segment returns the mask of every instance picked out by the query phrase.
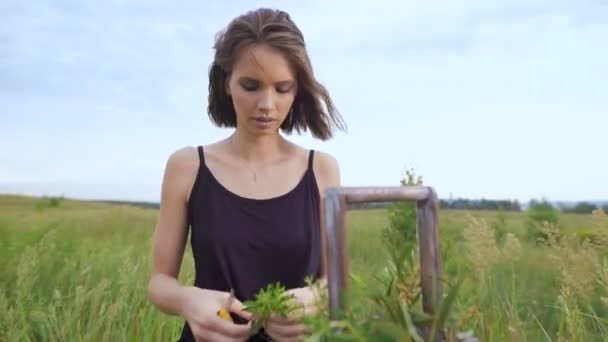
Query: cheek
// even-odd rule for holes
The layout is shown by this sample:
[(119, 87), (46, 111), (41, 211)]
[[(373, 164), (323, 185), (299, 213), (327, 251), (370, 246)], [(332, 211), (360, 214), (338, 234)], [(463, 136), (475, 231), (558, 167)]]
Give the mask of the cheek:
[(277, 97), (277, 105), (278, 109), (282, 112), (286, 112), (290, 109), (294, 102), (295, 98), (295, 93), (290, 93), (288, 94), (279, 94)]
[(287, 113), (291, 107), (294, 101), (295, 97), (290, 95), (282, 95), (278, 97), (277, 104), (278, 110), (282, 113), (288, 114)]
[(232, 99), (235, 107), (238, 113), (244, 111), (250, 111), (256, 107), (257, 99), (255, 94), (238, 90), (232, 93)]

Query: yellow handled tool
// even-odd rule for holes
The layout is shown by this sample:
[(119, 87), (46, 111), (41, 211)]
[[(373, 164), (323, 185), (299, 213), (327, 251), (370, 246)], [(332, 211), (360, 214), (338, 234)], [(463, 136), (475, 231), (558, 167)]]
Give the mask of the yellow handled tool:
[(232, 322), (232, 318), (230, 314), (230, 309), (235, 298), (234, 291), (232, 288), (229, 295), (224, 307), (219, 310), (218, 310), (217, 314), (223, 319), (227, 321)]

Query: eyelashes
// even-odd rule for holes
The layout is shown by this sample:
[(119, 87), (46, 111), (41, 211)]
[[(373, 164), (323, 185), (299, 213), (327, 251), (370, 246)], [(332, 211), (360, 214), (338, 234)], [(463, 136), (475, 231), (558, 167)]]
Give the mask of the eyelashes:
[[(253, 83), (248, 83), (242, 82), (244, 83), (240, 83), (240, 85), (243, 89), (244, 90), (248, 92), (254, 92), (258, 90), (259, 88), (259, 84)], [(288, 93), (293, 89), (293, 85), (289, 85), (285, 86), (282, 86), (276, 87), (276, 91), (283, 94)]]
[(258, 86), (256, 85), (241, 84), (241, 86), (245, 91), (252, 92), (256, 91), (258, 88)]

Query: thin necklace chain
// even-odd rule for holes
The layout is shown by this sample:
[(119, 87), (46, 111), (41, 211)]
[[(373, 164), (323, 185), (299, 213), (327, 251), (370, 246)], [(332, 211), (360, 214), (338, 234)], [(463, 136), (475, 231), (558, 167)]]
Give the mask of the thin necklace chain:
[[(253, 174), (253, 182), (256, 183), (257, 183), (257, 173), (247, 165), (243, 161), (243, 165)], [(234, 155), (238, 157), (235, 149), (233, 143), (233, 136), (231, 136), (230, 139), (230, 143), (231, 149), (234, 154)]]

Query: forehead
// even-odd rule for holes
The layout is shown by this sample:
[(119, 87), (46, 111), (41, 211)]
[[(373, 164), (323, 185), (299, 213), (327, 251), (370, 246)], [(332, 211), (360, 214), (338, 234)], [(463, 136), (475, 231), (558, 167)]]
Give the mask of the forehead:
[(289, 61), (282, 52), (265, 44), (255, 44), (243, 48), (238, 54), (233, 67), (233, 74), (237, 77), (249, 77), (254, 78), (266, 83), (272, 83), (281, 81), (294, 79), (294, 74), (293, 69)]

